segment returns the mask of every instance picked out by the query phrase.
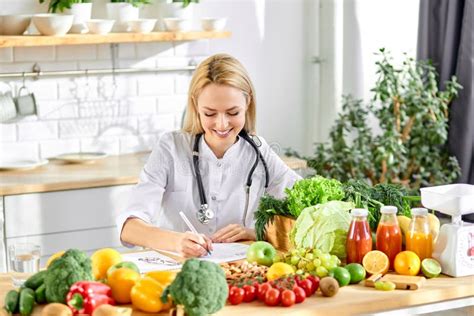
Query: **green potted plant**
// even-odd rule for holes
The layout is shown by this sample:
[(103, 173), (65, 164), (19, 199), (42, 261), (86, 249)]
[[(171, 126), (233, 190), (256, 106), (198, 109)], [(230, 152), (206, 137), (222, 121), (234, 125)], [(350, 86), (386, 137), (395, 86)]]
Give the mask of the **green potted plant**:
[(111, 0), (110, 3), (107, 3), (107, 17), (116, 21), (112, 30), (114, 32), (125, 32), (129, 30), (128, 21), (135, 20), (139, 19), (139, 8), (143, 5), (151, 4), (152, 0)]
[[(92, 5), (92, 0), (50, 0), (48, 4), (48, 12), (55, 13), (61, 12), (73, 15), (73, 24), (69, 32), (70, 33), (83, 33), (87, 32), (87, 28), (85, 24), (86, 21), (91, 19)], [(47, 0), (39, 0), (40, 3), (43, 3)]]
[[(380, 49), (380, 61), (376, 62), (378, 78), (373, 90), (373, 98), (367, 107), (361, 100), (346, 97), (340, 114), (331, 130), (329, 144), (320, 144), (316, 149), (315, 156), (308, 159), (308, 165), (316, 170), (318, 174), (344, 181), (351, 179), (365, 179), (374, 185), (378, 183), (399, 183), (417, 190), (421, 186), (450, 183), (458, 177), (460, 170), (457, 160), (447, 152), (447, 147), (449, 105), (461, 87), (454, 77), (446, 82), (444, 91), (438, 90), (438, 76), (433, 65), (426, 61), (416, 61), (408, 57), (401, 67), (396, 67), (388, 53)], [(378, 122), (380, 131), (376, 133), (372, 130), (373, 118)]]
[(189, 7), (188, 6), (192, 3), (199, 3), (199, 0), (172, 0), (173, 3), (177, 3), (181, 4), (183, 8)]

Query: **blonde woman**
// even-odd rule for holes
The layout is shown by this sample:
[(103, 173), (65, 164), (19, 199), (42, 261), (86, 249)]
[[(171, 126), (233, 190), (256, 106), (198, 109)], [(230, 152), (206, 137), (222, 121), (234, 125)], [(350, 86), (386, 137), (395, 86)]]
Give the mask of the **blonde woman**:
[[(255, 240), (254, 213), (264, 192), (280, 198), (284, 195), (284, 189), (292, 186), (299, 176), (284, 164), (263, 139), (255, 136), (256, 115), (255, 92), (248, 73), (238, 60), (226, 54), (217, 54), (206, 59), (197, 67), (190, 84), (184, 128), (179, 131), (167, 132), (160, 137), (141, 173), (139, 183), (134, 187), (128, 207), (116, 218), (121, 240), (125, 245), (134, 245), (177, 252), (187, 257), (196, 257), (204, 255), (211, 249), (213, 242), (233, 242), (241, 240)], [(190, 232), (179, 212), (184, 213), (198, 233)]]

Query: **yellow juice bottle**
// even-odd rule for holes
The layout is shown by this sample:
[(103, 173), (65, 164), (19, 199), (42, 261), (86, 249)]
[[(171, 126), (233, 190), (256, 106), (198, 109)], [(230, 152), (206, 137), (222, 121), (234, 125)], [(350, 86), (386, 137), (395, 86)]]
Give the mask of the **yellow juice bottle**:
[(409, 225), (408, 232), (406, 239), (406, 249), (414, 252), (420, 257), (420, 261), (426, 258), (431, 258), (432, 254), (432, 236), (430, 232), (429, 224), (427, 216), (428, 212), (426, 208), (415, 208), (411, 210), (412, 215), (412, 219)]

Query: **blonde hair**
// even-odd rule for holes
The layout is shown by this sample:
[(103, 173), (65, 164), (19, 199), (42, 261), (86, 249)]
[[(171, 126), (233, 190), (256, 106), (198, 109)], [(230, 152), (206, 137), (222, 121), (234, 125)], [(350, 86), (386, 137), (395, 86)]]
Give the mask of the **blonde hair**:
[(183, 130), (194, 135), (204, 133), (197, 108), (197, 99), (202, 90), (208, 85), (212, 83), (220, 85), (227, 85), (241, 90), (245, 97), (248, 105), (246, 113), (244, 129), (247, 133), (255, 134), (256, 122), (256, 112), (255, 91), (253, 85), (247, 72), (241, 63), (235, 58), (227, 54), (217, 54), (209, 57), (198, 65), (193, 75), (190, 85), (188, 95), (188, 102), (186, 110), (186, 114), (184, 119)]

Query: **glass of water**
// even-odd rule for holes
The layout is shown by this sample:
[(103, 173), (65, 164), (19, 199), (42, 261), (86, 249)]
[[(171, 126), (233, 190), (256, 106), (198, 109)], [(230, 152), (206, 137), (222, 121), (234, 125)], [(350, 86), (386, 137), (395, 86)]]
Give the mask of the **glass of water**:
[(22, 285), (30, 275), (35, 273), (39, 271), (40, 261), (40, 246), (35, 244), (29, 243), (19, 243), (8, 246), (8, 251), (10, 263), (10, 271), (12, 279), (14, 286), (18, 287)]

